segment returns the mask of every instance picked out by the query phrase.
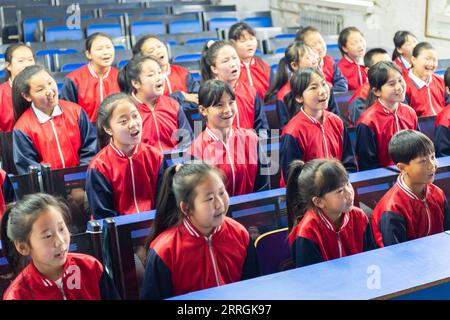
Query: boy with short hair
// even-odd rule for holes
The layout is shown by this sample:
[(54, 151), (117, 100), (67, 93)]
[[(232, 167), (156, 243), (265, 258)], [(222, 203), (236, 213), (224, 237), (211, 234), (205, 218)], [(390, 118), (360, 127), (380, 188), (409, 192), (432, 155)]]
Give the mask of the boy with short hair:
[(449, 207), (444, 192), (433, 183), (437, 165), (433, 143), (428, 137), (418, 131), (410, 130), (404, 130), (397, 133), (391, 140), (389, 144), (389, 155), (400, 171), (396, 184), (384, 195), (375, 208), (372, 215), (372, 226), (377, 246), (382, 247), (442, 232), (450, 228), (450, 217)]
[[(450, 156), (450, 103), (437, 115), (435, 126), (436, 126), (435, 137), (436, 155), (437, 157)], [(450, 95), (450, 67), (448, 67), (445, 73), (444, 78), (446, 89), (447, 94)]]

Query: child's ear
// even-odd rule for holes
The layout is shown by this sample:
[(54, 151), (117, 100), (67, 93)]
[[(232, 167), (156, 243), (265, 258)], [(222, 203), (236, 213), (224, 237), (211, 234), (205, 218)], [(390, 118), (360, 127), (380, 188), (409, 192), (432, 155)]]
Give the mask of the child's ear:
[(374, 88), (373, 87), (372, 91), (377, 98), (379, 98), (381, 95), (381, 90)]
[(21, 255), (25, 256), (29, 256), (30, 254), (30, 246), (25, 242), (14, 241), (14, 246), (15, 244), (16, 249)]
[(400, 162), (396, 164), (397, 168), (399, 169), (401, 173), (406, 174), (406, 171), (408, 167), (408, 165), (404, 163)]
[(85, 55), (88, 60), (92, 60), (92, 56), (89, 51), (86, 50), (85, 53)]
[(207, 116), (207, 107), (206, 109), (203, 105), (199, 105), (199, 110), (201, 115), (205, 117)]
[(103, 130), (110, 136), (112, 136), (112, 130), (109, 128), (103, 127)]
[(5, 61), (4, 65), (5, 69), (6, 69), (11, 72), (11, 68), (10, 70), (11, 66), (11, 63), (6, 61)]
[(314, 205), (315, 206), (321, 209), (324, 209), (324, 205), (322, 199), (323, 198), (318, 197), (314, 197), (313, 196), (312, 201)]
[(181, 201), (180, 204), (180, 210), (182, 211), (183, 215), (187, 217), (188, 215), (189, 217), (189, 207), (187, 203), (183, 201)]
[(299, 67), (298, 63), (294, 61), (295, 62), (291, 62), (290, 65), (293, 70), (296, 71)]
[(303, 99), (300, 95), (300, 97), (295, 97), (295, 101), (300, 104), (303, 104)]
[(26, 101), (31, 102), (32, 102), (32, 100), (29, 94), (27, 93), (21, 93), (22, 96)]
[(417, 61), (416, 57), (412, 56), (411, 57), (411, 61), (412, 65), (415, 65)]
[(138, 90), (140, 87), (140, 82), (134, 79), (132, 79), (131, 82), (132, 87), (136, 90)]

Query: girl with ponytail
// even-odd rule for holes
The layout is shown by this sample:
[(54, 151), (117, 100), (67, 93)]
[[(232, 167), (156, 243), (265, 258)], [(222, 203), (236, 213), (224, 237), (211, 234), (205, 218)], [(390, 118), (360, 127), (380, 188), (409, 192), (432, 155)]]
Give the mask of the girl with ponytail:
[(287, 183), (286, 193), (290, 247), (297, 268), (358, 253), (376, 248), (369, 219), (361, 209), (353, 206), (354, 192), (346, 171), (342, 164), (337, 160), (316, 159), (307, 163), (297, 160), (290, 165), (289, 176)]
[(212, 287), (226, 284), (253, 277), (258, 275), (258, 268), (253, 243), (246, 229), (236, 221), (226, 216), (229, 205), (229, 198), (220, 171), (204, 163), (197, 162), (174, 166), (166, 170), (156, 206), (156, 216), (148, 238), (149, 248), (141, 298), (146, 299), (162, 299)]

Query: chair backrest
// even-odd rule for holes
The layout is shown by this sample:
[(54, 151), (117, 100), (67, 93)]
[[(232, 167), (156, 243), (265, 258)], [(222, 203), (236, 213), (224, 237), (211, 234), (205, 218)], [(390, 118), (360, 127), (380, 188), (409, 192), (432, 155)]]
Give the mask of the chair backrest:
[(87, 206), (87, 202), (85, 198), (85, 188), (87, 165), (83, 166), (53, 170), (52, 171), (50, 165), (43, 164), (42, 167), (42, 182), (44, 192), (54, 195), (62, 197), (68, 201), (71, 214), (71, 224), (70, 228), (73, 233), (81, 233), (86, 231), (86, 226), (90, 216)]
[(353, 95), (355, 91), (349, 91), (345, 92), (335, 92), (334, 94), (336, 103), (339, 109), (341, 119), (342, 119), (344, 123), (348, 128), (349, 124), (349, 104), (348, 102)]
[(64, 72), (68, 72), (73, 71), (84, 65), (88, 63), (87, 59), (84, 53), (78, 53), (74, 54), (56, 54), (54, 57), (55, 67), (56, 71)]
[(187, 45), (182, 45), (168, 46), (169, 50), (169, 55), (171, 59), (173, 62), (186, 61), (200, 61), (203, 44), (191, 44), (193, 45), (185, 46)]
[(442, 157), (437, 159), (438, 165), (438, 167), (435, 178), (434, 183), (436, 185), (442, 189), (447, 198), (447, 201), (450, 202), (450, 156), (445, 156), (447, 157)]
[(0, 132), (0, 155), (2, 163), (2, 168), (9, 174), (17, 175), (17, 171), (14, 163), (13, 154), (13, 147), (12, 132)]
[(430, 116), (426, 117), (420, 117), (418, 118), (419, 130), (434, 142), (435, 138), (435, 128), (436, 116)]
[(17, 198), (17, 200), (21, 199), (24, 195), (40, 192), (39, 178), (38, 176), (39, 168), (35, 166), (30, 166), (28, 174), (20, 175), (10, 176), (10, 180), (15, 194)]
[(274, 230), (263, 234), (256, 239), (255, 244), (261, 275), (266, 275), (286, 270), (293, 266), (288, 240), (288, 228), (283, 228), (281, 229)]

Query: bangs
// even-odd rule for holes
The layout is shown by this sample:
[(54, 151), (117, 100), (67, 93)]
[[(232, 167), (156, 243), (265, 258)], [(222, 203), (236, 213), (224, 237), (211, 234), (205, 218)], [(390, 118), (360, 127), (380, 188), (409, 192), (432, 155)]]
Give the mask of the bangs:
[(396, 134), (391, 140), (389, 144), (389, 153), (391, 160), (395, 163), (399, 163), (399, 162), (407, 164), (411, 161), (419, 157), (425, 157), (435, 153), (435, 151), (433, 143), (427, 136), (420, 132), (413, 130), (403, 130)]
[(326, 161), (322, 163), (318, 169), (315, 179), (316, 181), (317, 190), (321, 190), (319, 197), (323, 196), (327, 193), (335, 190), (344, 186), (349, 181), (349, 177), (347, 171), (339, 161), (334, 160), (332, 161)]
[(206, 108), (208, 107), (217, 105), (220, 101), (225, 92), (229, 95), (232, 100), (235, 100), (235, 95), (233, 91), (225, 82), (218, 80), (209, 80), (202, 84), (199, 91), (199, 104)]

